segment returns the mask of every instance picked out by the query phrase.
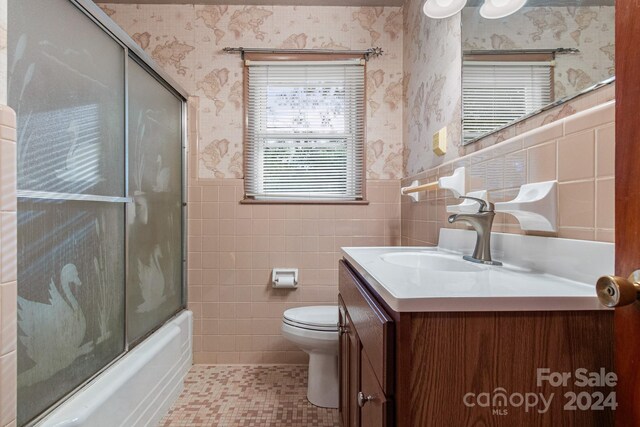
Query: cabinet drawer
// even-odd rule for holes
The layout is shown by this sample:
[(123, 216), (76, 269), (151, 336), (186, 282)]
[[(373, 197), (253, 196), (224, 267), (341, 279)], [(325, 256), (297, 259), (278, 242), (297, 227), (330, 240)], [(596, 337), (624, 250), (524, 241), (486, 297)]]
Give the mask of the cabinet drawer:
[(388, 403), (384, 393), (377, 382), (373, 368), (366, 355), (362, 352), (361, 359), (361, 396), (365, 399), (358, 402), (361, 406), (360, 415), (360, 425), (363, 427), (382, 427), (387, 425), (388, 413)]
[(388, 396), (393, 389), (391, 369), (393, 369), (393, 363), (391, 359), (393, 354), (393, 320), (378, 304), (344, 261), (340, 261), (339, 276), (339, 291), (351, 321), (362, 344), (362, 348), (370, 362), (372, 370), (375, 374), (382, 389)]

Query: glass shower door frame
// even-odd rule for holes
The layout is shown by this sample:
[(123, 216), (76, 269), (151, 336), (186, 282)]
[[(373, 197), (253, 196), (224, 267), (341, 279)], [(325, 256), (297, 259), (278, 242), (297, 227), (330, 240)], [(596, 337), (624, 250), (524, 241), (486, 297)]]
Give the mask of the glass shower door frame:
[[(186, 308), (187, 302), (187, 217), (187, 184), (188, 180), (187, 165), (188, 161), (187, 106), (188, 94), (165, 72), (116, 24), (91, 0), (67, 0), (88, 17), (110, 37), (123, 48), (124, 62), (124, 135), (124, 197), (84, 194), (61, 193), (44, 191), (18, 190), (18, 197), (26, 199), (43, 200), (112, 203), (120, 204), (124, 212), (124, 252), (120, 255), (124, 256), (124, 328), (124, 340), (123, 351), (112, 360), (36, 417), (26, 424), (30, 426), (37, 424), (63, 403), (126, 355), (130, 350)], [(128, 62), (129, 58), (135, 61), (179, 100), (181, 104), (181, 201), (181, 225), (182, 239), (180, 248), (182, 265), (180, 289), (181, 295), (181, 306), (163, 322), (155, 326), (150, 332), (134, 341), (130, 340), (127, 327), (129, 320), (127, 313), (127, 290), (130, 285), (127, 280), (130, 269), (129, 262), (129, 219), (128, 206), (135, 201), (130, 193), (129, 178), (129, 79)]]
[[(125, 279), (125, 354), (132, 348), (139, 344), (182, 311), (186, 309), (188, 300), (187, 289), (187, 222), (188, 218), (187, 189), (188, 180), (187, 167), (188, 160), (187, 119), (188, 106), (186, 97), (181, 89), (177, 90), (180, 86), (175, 87), (157, 71), (161, 71), (150, 58), (145, 59), (139, 56), (138, 51), (147, 56), (132, 39), (135, 49), (129, 49), (125, 45), (126, 56), (135, 62), (149, 73), (159, 83), (181, 101), (181, 187), (182, 204), (181, 227), (182, 237), (181, 244), (182, 264), (181, 285), (180, 289), (182, 298), (181, 306), (174, 312), (161, 324), (156, 325), (151, 331), (133, 340), (129, 335), (129, 324), (127, 299), (129, 282)], [(129, 135), (129, 72), (127, 60), (125, 66), (125, 80), (126, 84), (125, 99), (125, 129), (127, 130), (125, 140), (125, 181), (128, 203), (135, 203), (130, 193), (129, 178), (129, 150), (130, 146)], [(130, 226), (128, 220), (128, 209), (125, 215), (126, 226), (125, 231), (125, 278), (129, 277), (130, 268), (129, 261), (130, 244), (129, 240), (130, 234)], [(73, 2), (84, 3), (88, 1), (95, 6), (91, 0), (69, 0)]]
[[(182, 231), (182, 282), (181, 286), (182, 298), (182, 304), (180, 308), (174, 315), (185, 309), (188, 301), (187, 274), (188, 269), (187, 260), (187, 241), (188, 237), (187, 228), (188, 211), (187, 200), (188, 168), (188, 135), (187, 131), (188, 121), (187, 113), (188, 109), (187, 101), (189, 95), (169, 74), (156, 64), (154, 60), (119, 26), (99, 7), (91, 0), (68, 0), (108, 33), (117, 43), (124, 47), (125, 67), (125, 184), (127, 203), (131, 203), (132, 199), (129, 193), (129, 182), (128, 178), (129, 164), (129, 137), (128, 133), (129, 125), (129, 95), (128, 66), (127, 59), (131, 58), (144, 68), (166, 88), (181, 100), (182, 106), (182, 139), (181, 144), (182, 166), (182, 221), (181, 225)], [(125, 348), (123, 355), (162, 325), (158, 325), (152, 332), (131, 343), (125, 330)], [(125, 278), (129, 270), (128, 257), (129, 234), (127, 229), (125, 237)], [(125, 305), (125, 326), (127, 325), (126, 310)], [(127, 221), (127, 215), (125, 211), (125, 221)], [(125, 295), (127, 285), (125, 281)]]

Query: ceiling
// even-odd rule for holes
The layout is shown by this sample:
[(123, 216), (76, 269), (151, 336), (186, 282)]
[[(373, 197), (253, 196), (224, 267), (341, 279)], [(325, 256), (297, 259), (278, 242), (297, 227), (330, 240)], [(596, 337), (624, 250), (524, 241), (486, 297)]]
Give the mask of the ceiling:
[(402, 6), (404, 0), (96, 0), (96, 3), (115, 3), (138, 4), (209, 4), (213, 5), (217, 4), (230, 5), (287, 5), (310, 6)]

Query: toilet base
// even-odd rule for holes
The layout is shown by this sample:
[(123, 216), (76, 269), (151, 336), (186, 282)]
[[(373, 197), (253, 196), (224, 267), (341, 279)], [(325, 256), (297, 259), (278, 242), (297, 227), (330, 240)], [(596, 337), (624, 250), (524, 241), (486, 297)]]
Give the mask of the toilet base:
[(337, 354), (315, 353), (309, 355), (308, 385), (307, 396), (310, 403), (318, 407), (331, 408), (338, 408), (339, 404), (339, 394), (338, 359)]

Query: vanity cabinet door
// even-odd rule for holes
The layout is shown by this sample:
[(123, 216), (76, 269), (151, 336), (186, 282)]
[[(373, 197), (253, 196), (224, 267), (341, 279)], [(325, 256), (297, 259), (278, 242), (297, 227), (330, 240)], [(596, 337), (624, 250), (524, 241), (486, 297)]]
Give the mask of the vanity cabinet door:
[(343, 427), (358, 427), (361, 425), (360, 408), (358, 405), (358, 392), (360, 391), (361, 379), (361, 362), (362, 345), (355, 330), (348, 312), (341, 297), (339, 295), (339, 313), (340, 329), (339, 352), (339, 364), (340, 392), (339, 403), (340, 420)]
[(339, 292), (348, 314), (349, 321), (352, 325), (363, 348), (366, 353), (381, 387), (387, 395), (392, 395), (394, 380), (393, 372), (394, 336), (394, 321), (379, 304), (345, 262), (341, 260), (339, 270)]
[(375, 372), (368, 359), (365, 352), (362, 352), (360, 361), (361, 373), (361, 386), (357, 398), (357, 402), (360, 408), (361, 426), (365, 427), (382, 427), (386, 425), (387, 413), (387, 400), (382, 390), (376, 377)]
[(340, 419), (342, 426), (346, 427), (350, 425), (350, 404), (349, 400), (350, 392), (350, 354), (349, 337), (346, 332), (348, 325), (346, 315), (346, 309), (341, 297), (339, 298), (339, 372), (340, 389), (339, 390), (339, 407)]
[(346, 400), (349, 408), (349, 416), (348, 425), (352, 427), (356, 427), (360, 426), (360, 412), (357, 399), (357, 394), (360, 389), (361, 376), (360, 365), (362, 345), (348, 313), (348, 311), (346, 317), (345, 332), (346, 340), (348, 347), (348, 384)]

